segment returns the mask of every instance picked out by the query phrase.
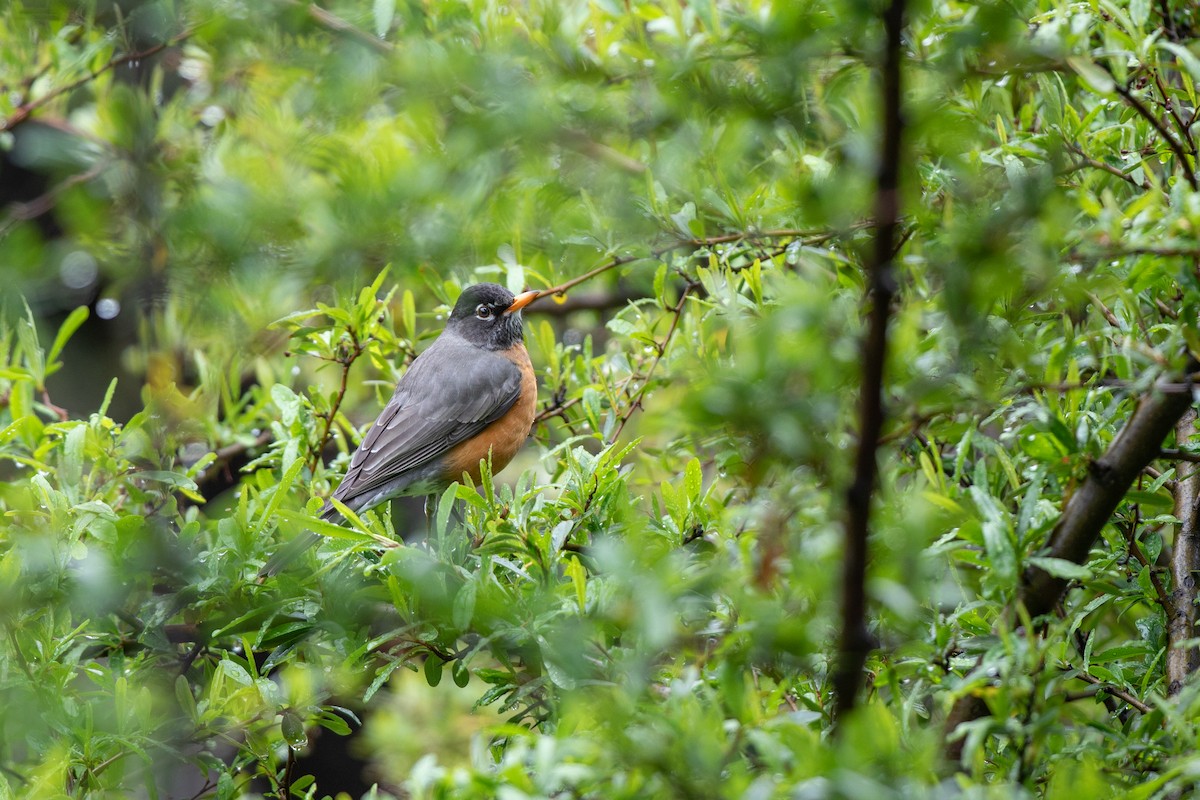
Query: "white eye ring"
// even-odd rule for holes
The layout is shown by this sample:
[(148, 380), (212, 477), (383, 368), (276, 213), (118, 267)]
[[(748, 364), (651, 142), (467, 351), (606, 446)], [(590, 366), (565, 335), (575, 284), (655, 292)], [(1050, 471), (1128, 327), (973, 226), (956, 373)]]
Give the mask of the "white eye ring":
[(492, 319), (493, 313), (490, 307), (485, 304), (480, 304), (476, 310), (476, 315), (479, 320), (487, 320)]

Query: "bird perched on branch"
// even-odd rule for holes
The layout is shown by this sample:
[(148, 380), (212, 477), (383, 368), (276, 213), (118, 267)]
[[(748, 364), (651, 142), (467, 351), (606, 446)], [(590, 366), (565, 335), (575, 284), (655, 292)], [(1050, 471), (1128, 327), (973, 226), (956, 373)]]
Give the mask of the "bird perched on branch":
[[(541, 294), (533, 290), (516, 296), (498, 284), (484, 283), (467, 287), (459, 297), (443, 332), (413, 363), (400, 380), (390, 400), (366, 434), (333, 497), (357, 514), (399, 496), (434, 494), (466, 474), (479, 481), (482, 461), (490, 458), (494, 473), (504, 468), (521, 448), (531, 430), (536, 404), (537, 382), (524, 342), (521, 310)], [(321, 537), (306, 531), (274, 555), (261, 570), (263, 575), (272, 575)], [(320, 512), (324, 519), (337, 522), (343, 519), (330, 502)]]

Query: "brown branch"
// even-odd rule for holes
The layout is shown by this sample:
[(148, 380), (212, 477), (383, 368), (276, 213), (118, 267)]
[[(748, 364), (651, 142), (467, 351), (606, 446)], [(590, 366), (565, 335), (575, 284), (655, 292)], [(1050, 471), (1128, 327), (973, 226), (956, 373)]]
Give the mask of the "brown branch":
[[(1154, 392), (1143, 399), (1104, 455), (1090, 465), (1087, 477), (1066, 502), (1062, 516), (1051, 535), (1047, 555), (1080, 563), (1084, 563), (1092, 545), (1138, 474), (1158, 455), (1162, 442), (1191, 404), (1191, 393)], [(1052, 609), (1068, 582), (1033, 567), (1025, 573), (1018, 599), (1035, 618)], [(1189, 374), (1197, 368), (1193, 362), (1188, 368)]]
[(1130, 174), (1113, 165), (1098, 160), (1086, 154), (1081, 147), (1070, 141), (1064, 141), (1067, 148), (1082, 159), (1079, 163), (1072, 165), (1069, 171), (1079, 170), (1086, 166), (1104, 171), (1129, 183), (1140, 190), (1146, 191), (1150, 188), (1148, 182), (1139, 184)]
[(237, 442), (221, 448), (215, 451), (216, 459), (203, 469), (194, 479), (202, 495), (209, 497), (204, 491), (206, 486), (214, 481), (223, 474), (229, 472), (233, 463), (248, 455), (250, 451), (265, 446), (273, 440), (273, 435), (268, 431), (263, 431), (252, 442)]
[(842, 617), (838, 659), (833, 676), (836, 721), (854, 709), (867, 655), (874, 644), (866, 623), (866, 580), (870, 511), (878, 473), (877, 450), (884, 422), (883, 394), (884, 373), (887, 356), (887, 331), (895, 285), (893, 261), (899, 221), (898, 187), (903, 129), (901, 71), (905, 0), (892, 0), (883, 15), (885, 38), (884, 58), (881, 71), (883, 128), (877, 170), (874, 218), (877, 224), (871, 262), (868, 266), (867, 302), (870, 306), (863, 346), (863, 368), (859, 404), (859, 433), (853, 481), (847, 490), (841, 602)]
[(538, 414), (533, 420), (533, 424), (536, 425), (555, 417), (564, 417), (566, 411), (581, 401), (581, 397), (578, 396), (562, 402), (553, 404)]
[(291, 797), (291, 788), (293, 780), (293, 773), (296, 761), (295, 750), (289, 741), (287, 744), (287, 755), (285, 769), (280, 793), (280, 797), (286, 800)]
[(565, 133), (563, 141), (567, 146), (581, 154), (598, 161), (604, 162), (632, 175), (643, 175), (647, 170), (646, 165), (605, 144), (596, 141), (581, 131), (569, 131)]
[(673, 318), (670, 326), (662, 342), (658, 344), (655, 358), (646, 372), (642, 379), (641, 385), (631, 400), (610, 440), (614, 442), (619, 438), (635, 410), (641, 407), (643, 397), (650, 384), (651, 378), (666, 352), (680, 322), (685, 304), (695, 285), (689, 284), (683, 291), (677, 303), (672, 310)]
[(352, 327), (348, 327), (347, 332), (353, 345), (350, 352), (339, 356), (336, 360), (341, 367), (341, 375), (339, 388), (329, 412), (323, 416), (324, 424), (323, 430), (317, 447), (313, 449), (310, 457), (309, 468), (310, 473), (314, 473), (317, 465), (332, 435), (333, 425), (348, 389), (348, 376), (351, 368), (364, 351), (364, 344), (359, 341), (357, 334)]
[(194, 29), (190, 28), (146, 50), (114, 58), (80, 78), (50, 91), (40, 97), (18, 106), (8, 118), (0, 122), (0, 132), (10, 131), (28, 118), (36, 110), (46, 105), (55, 99), (98, 78), (102, 74), (124, 64), (148, 58), (194, 35)]
[(1196, 154), (1197, 148), (1189, 127), (1182, 119), (1177, 110), (1175, 104), (1171, 102), (1168, 92), (1157, 70), (1148, 68), (1162, 97), (1162, 104), (1174, 121), (1179, 132), (1187, 142), (1191, 153)]
[[(1082, 564), (1106, 524), (1136, 478), (1160, 452), (1161, 444), (1193, 402), (1191, 393), (1153, 391), (1144, 397), (1105, 453), (1090, 465), (1087, 477), (1066, 500), (1060, 519), (1052, 532), (1044, 555)], [(1030, 617), (1035, 618), (1052, 611), (1070, 582), (1032, 566), (1022, 576), (1016, 603), (1024, 606)], [(955, 704), (947, 718), (945, 729), (949, 735), (961, 724), (987, 715), (990, 711), (981, 696), (971, 695), (962, 698)], [(961, 758), (964, 741), (961, 737), (950, 741), (948, 736), (945, 752), (948, 760), (956, 764)], [(1190, 376), (1199, 365), (1190, 359), (1185, 373)]]
[(1173, 604), (1170, 596), (1156, 571), (1156, 566), (1150, 562), (1141, 549), (1137, 539), (1137, 522), (1132, 525), (1128, 526), (1124, 532), (1129, 552), (1141, 566), (1147, 570), (1152, 587), (1159, 602), (1168, 618), (1173, 614)]
[(1179, 315), (1177, 310), (1171, 308), (1165, 304), (1162, 300), (1156, 297), (1152, 300), (1160, 313), (1172, 320), (1178, 320)]
[[(596, 277), (617, 267), (643, 260), (656, 260), (675, 250), (690, 248), (694, 249), (738, 241), (752, 241), (758, 239), (772, 239), (789, 238), (803, 240), (808, 244), (819, 244), (835, 238), (841, 232), (823, 231), (806, 231), (790, 229), (779, 229), (762, 231), (745, 231), (691, 239), (681, 238), (662, 246), (653, 249), (649, 254), (642, 256), (618, 256), (583, 274), (556, 286), (540, 290), (535, 300), (554, 295), (562, 295), (574, 287)], [(850, 226), (847, 230), (851, 231), (870, 226), (872, 222), (863, 222)]]
[(1182, 145), (1170, 132), (1157, 116), (1134, 95), (1127, 86), (1118, 81), (1113, 77), (1114, 90), (1141, 116), (1149, 122), (1166, 142), (1177, 158), (1185, 176), (1193, 191), (1200, 191), (1200, 184), (1189, 161)]
[(1171, 460), (1192, 463), (1200, 463), (1200, 453), (1182, 450), (1175, 448), (1162, 448), (1159, 454), (1159, 458), (1167, 460)]
[(1153, 709), (1126, 690), (1120, 688), (1107, 683), (1083, 671), (1077, 671), (1076, 678), (1098, 687), (1102, 690), (1122, 700), (1143, 714), (1149, 714)]
[(1174, 42), (1180, 42), (1181, 38), (1171, 11), (1170, 4), (1170, 0), (1158, 0), (1159, 12), (1162, 18), (1163, 24), (1163, 30), (1168, 40)]
[(71, 187), (90, 181), (101, 173), (105, 165), (97, 163), (85, 171), (68, 177), (41, 195), (25, 202), (11, 204), (7, 219), (0, 223), (0, 236), (7, 234), (16, 224), (36, 218), (46, 213), (53, 208), (58, 196)]
[[(1200, 666), (1200, 653), (1194, 645), (1185, 646), (1185, 642), (1195, 638), (1197, 586), (1196, 574), (1200, 569), (1200, 473), (1194, 470), (1186, 476), (1181, 463), (1174, 491), (1174, 516), (1179, 520), (1170, 565), (1173, 583), (1167, 621), (1168, 647), (1166, 658), (1167, 694), (1171, 696), (1178, 694), (1185, 682)], [(1195, 435), (1197, 416), (1195, 408), (1189, 408), (1176, 424), (1176, 442), (1182, 444), (1188, 441)]]
[(381, 53), (390, 54), (395, 51), (395, 46), (391, 43), (364, 31), (338, 16), (314, 3), (310, 3), (306, 7), (309, 14), (317, 23), (332, 31), (349, 37), (376, 50)]
[(1086, 294), (1092, 304), (1096, 306), (1109, 324), (1115, 328), (1122, 329), (1120, 322), (1114, 313), (1098, 296), (1091, 292), (1087, 292)]

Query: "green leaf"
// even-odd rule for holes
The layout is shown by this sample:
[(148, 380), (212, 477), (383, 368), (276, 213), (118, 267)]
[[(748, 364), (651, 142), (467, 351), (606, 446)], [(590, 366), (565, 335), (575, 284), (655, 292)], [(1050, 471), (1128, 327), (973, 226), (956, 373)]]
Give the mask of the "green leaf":
[(470, 672), (463, 659), (457, 659), (452, 666), (452, 677), (455, 685), (461, 688), (465, 688), (470, 683)]
[(426, 656), (424, 664), (424, 675), (429, 686), (436, 687), (440, 684), (443, 672), (444, 663), (439, 656), (431, 653)]
[(73, 310), (59, 328), (54, 341), (46, 358), (47, 362), (50, 366), (48, 372), (54, 371), (54, 365), (69, 339), (89, 317), (89, 308), (81, 305)]
[(1076, 55), (1066, 57), (1067, 63), (1090, 89), (1099, 94), (1106, 95), (1113, 93), (1115, 89), (1115, 81), (1110, 73), (1085, 56)]
[(235, 662), (228, 659), (224, 659), (219, 662), (219, 667), (222, 672), (237, 683), (243, 686), (251, 686), (253, 682), (252, 678), (245, 668)]
[(305, 466), (304, 458), (296, 458), (287, 468), (273, 489), (256, 526), (256, 534), (261, 535), (272, 525), (276, 523), (276, 513)]
[(413, 293), (409, 290), (403, 291), (401, 307), (402, 309), (401, 320), (405, 338), (411, 342), (415, 342), (417, 337), (416, 328), (416, 320), (415, 299)]
[(452, 612), (452, 624), (461, 631), (469, 628), (474, 613), (477, 587), (475, 581), (467, 581), (457, 592), (454, 600)]
[(702, 489), (702, 469), (698, 458), (694, 457), (688, 461), (685, 470), (684, 485), (685, 493), (689, 501), (694, 504), (700, 500)]
[(196, 702), (191, 690), (190, 684), (185, 676), (181, 675), (176, 677), (174, 687), (176, 696), (180, 707), (184, 712), (188, 719), (194, 722), (198, 721), (199, 717), (197, 709)]
[(1160, 40), (1156, 43), (1157, 47), (1168, 52), (1176, 57), (1181, 67), (1193, 80), (1200, 80), (1200, 59), (1188, 48), (1173, 42)]
[(1011, 535), (1008, 516), (992, 497), (981, 486), (975, 485), (970, 490), (971, 497), (981, 515), (982, 531), (985, 547), (989, 556), (993, 573), (999, 585), (1007, 589), (1015, 586), (1017, 574), (1017, 558)]
[(1062, 558), (1050, 557), (1031, 557), (1026, 560), (1029, 565), (1036, 567), (1055, 577), (1068, 580), (1088, 580), (1092, 578), (1092, 571), (1087, 567)]
[(449, 521), (451, 515), (454, 507), (454, 501), (457, 495), (460, 485), (456, 482), (449, 485), (442, 494), (438, 504), (436, 522), (436, 533), (439, 539), (443, 539), (447, 536)]
[(289, 709), (283, 712), (281, 722), (281, 732), (288, 745), (293, 748), (299, 748), (307, 745), (307, 737), (303, 721), (293, 710)]

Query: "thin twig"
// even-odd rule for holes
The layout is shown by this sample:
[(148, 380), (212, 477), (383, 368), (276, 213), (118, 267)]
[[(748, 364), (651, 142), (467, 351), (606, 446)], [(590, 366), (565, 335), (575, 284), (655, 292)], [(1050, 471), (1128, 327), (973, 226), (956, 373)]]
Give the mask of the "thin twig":
[(1170, 99), (1166, 88), (1157, 70), (1148, 68), (1163, 99), (1163, 105), (1174, 121), (1179, 132), (1188, 143), (1190, 151), (1195, 154), (1197, 149), (1189, 128), (1184, 122), (1178, 113), (1174, 104)]
[[(721, 244), (745, 240), (789, 238), (803, 240), (808, 244), (819, 244), (835, 238), (840, 233), (827, 231), (805, 231), (790, 229), (779, 229), (762, 231), (747, 231), (690, 239), (682, 238), (653, 249), (649, 254), (642, 256), (618, 256), (583, 274), (559, 285), (538, 291), (537, 299), (555, 295), (561, 295), (578, 285), (594, 278), (617, 267), (643, 260), (656, 260), (675, 250), (690, 248), (696, 249)], [(855, 230), (872, 225), (869, 221), (850, 226), (847, 230)]]
[(641, 407), (643, 397), (650, 384), (651, 379), (656, 369), (666, 352), (680, 322), (685, 304), (695, 285), (690, 283), (681, 294), (679, 300), (672, 310), (673, 318), (670, 326), (662, 342), (658, 344), (655, 358), (643, 377), (639, 388), (632, 398), (630, 402), (610, 440), (614, 442), (619, 438), (635, 410)]
[(366, 32), (314, 3), (309, 3), (307, 7), (308, 13), (316, 22), (332, 31), (348, 36), (384, 54), (390, 54), (395, 51), (395, 47), (392, 43)]
[(188, 653), (181, 662), (177, 674), (181, 676), (186, 674), (190, 669), (200, 654), (206, 646), (203, 641), (197, 641), (190, 649)]
[(283, 781), (281, 788), (281, 797), (285, 800), (290, 797), (293, 771), (295, 764), (295, 750), (289, 743), (287, 746), (287, 757)]
[(1128, 526), (1124, 532), (1129, 552), (1141, 566), (1147, 569), (1150, 581), (1160, 604), (1169, 620), (1171, 616), (1172, 604), (1168, 593), (1156, 571), (1155, 565), (1150, 562), (1141, 549), (1136, 538), (1136, 532), (1137, 522), (1132, 525)]
[(198, 791), (191, 796), (188, 800), (197, 800), (204, 795), (218, 786), (217, 782), (209, 780)]
[(632, 175), (642, 175), (648, 170), (647, 166), (641, 162), (605, 144), (596, 141), (581, 131), (568, 131), (564, 136), (563, 140), (566, 145), (580, 153), (598, 161), (602, 161)]
[(1159, 0), (1159, 11), (1163, 21), (1163, 29), (1169, 41), (1178, 42), (1181, 40), (1170, 7), (1170, 0)]
[(1123, 329), (1119, 320), (1113, 312), (1098, 296), (1091, 292), (1087, 292), (1086, 295), (1092, 303), (1101, 313), (1109, 324), (1118, 329)]
[(18, 106), (8, 118), (0, 122), (0, 132), (10, 131), (16, 126), (24, 121), (36, 110), (46, 105), (62, 95), (96, 79), (104, 73), (124, 64), (148, 58), (194, 35), (195, 29), (190, 28), (148, 49), (114, 58), (80, 78), (53, 90), (42, 96)]
[(359, 340), (354, 328), (348, 327), (347, 332), (353, 345), (352, 351), (343, 356), (339, 356), (336, 360), (341, 366), (341, 376), (339, 388), (328, 414), (324, 415), (324, 428), (317, 447), (311, 452), (309, 467), (310, 473), (315, 472), (316, 466), (332, 435), (333, 425), (348, 389), (348, 376), (351, 368), (364, 351), (364, 346)]
[(1193, 191), (1200, 191), (1200, 185), (1181, 143), (1174, 137), (1153, 112), (1132, 93), (1130, 89), (1114, 77), (1113, 82), (1114, 90), (1141, 116), (1149, 122), (1166, 142), (1177, 158), (1184, 175)]
[(554, 417), (563, 417), (566, 411), (581, 401), (581, 397), (578, 396), (561, 403), (556, 403), (545, 409), (534, 418), (533, 423), (535, 425), (548, 420)]
[(41, 195), (25, 202), (12, 204), (7, 219), (0, 223), (0, 237), (6, 234), (18, 223), (34, 219), (46, 213), (52, 208), (59, 195), (71, 187), (91, 181), (101, 173), (106, 164), (98, 163), (84, 171), (68, 177)]
[(1165, 316), (1173, 320), (1178, 320), (1179, 315), (1177, 310), (1171, 308), (1164, 303), (1159, 298), (1155, 297), (1153, 300), (1157, 309)]
[(1152, 708), (1125, 690), (1107, 683), (1083, 671), (1077, 671), (1076, 677), (1088, 683), (1099, 687), (1104, 691), (1117, 697), (1144, 714), (1150, 713)]
[(1163, 448), (1160, 452), (1160, 458), (1168, 460), (1195, 463), (1200, 463), (1200, 453), (1173, 448)]
[(1078, 163), (1071, 166), (1070, 172), (1080, 169), (1086, 166), (1104, 171), (1129, 183), (1140, 190), (1149, 190), (1149, 184), (1147, 180), (1139, 184), (1130, 174), (1113, 165), (1098, 160), (1086, 154), (1078, 144), (1065, 139), (1065, 146), (1082, 160)]

